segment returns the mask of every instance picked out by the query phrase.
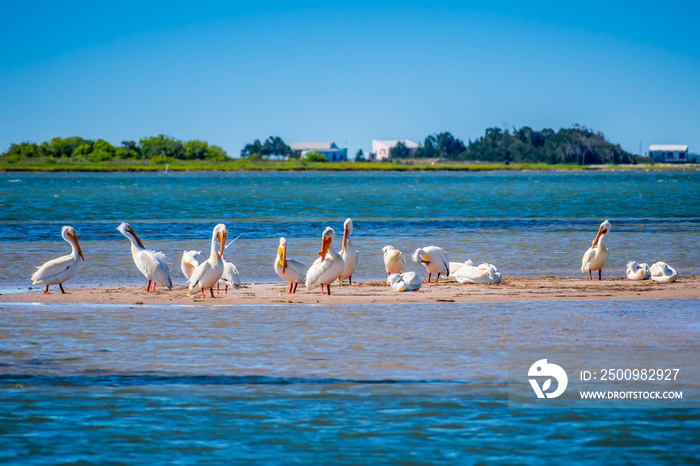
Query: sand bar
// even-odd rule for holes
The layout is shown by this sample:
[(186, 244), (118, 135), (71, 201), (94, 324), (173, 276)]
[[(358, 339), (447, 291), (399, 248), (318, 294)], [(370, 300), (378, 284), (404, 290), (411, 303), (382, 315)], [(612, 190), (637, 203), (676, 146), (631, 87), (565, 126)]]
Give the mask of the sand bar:
[(281, 282), (272, 284), (247, 284), (236, 290), (230, 288), (228, 293), (205, 299), (199, 294), (195, 297), (188, 297), (186, 286), (175, 286), (172, 291), (160, 286), (156, 292), (146, 292), (145, 287), (133, 286), (71, 287), (69, 282), (65, 284), (66, 294), (61, 294), (57, 286), (52, 286), (50, 294), (43, 294), (43, 287), (35, 287), (29, 292), (0, 294), (0, 302), (75, 303), (121, 304), (138, 305), (206, 305), (307, 304), (417, 303), (448, 302), (495, 302), (545, 300), (649, 299), (668, 298), (700, 298), (700, 276), (682, 276), (675, 283), (661, 284), (649, 281), (632, 281), (621, 278), (604, 279), (603, 281), (565, 278), (504, 278), (502, 283), (497, 285), (461, 285), (452, 280), (424, 284), (418, 292), (395, 292), (383, 282), (371, 281), (331, 287), (332, 296), (322, 296), (319, 288), (309, 292), (300, 286), (295, 294), (286, 294), (288, 286)]

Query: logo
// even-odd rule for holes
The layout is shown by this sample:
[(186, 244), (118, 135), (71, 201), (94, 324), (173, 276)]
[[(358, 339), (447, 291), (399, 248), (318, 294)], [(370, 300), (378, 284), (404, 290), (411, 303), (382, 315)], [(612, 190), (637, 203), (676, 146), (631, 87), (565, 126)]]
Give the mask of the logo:
[[(559, 365), (547, 363), (547, 359), (541, 359), (533, 364), (528, 371), (528, 377), (547, 377), (540, 388), (537, 379), (528, 379), (538, 398), (555, 398), (561, 395), (565, 390), (568, 384), (568, 378), (566, 373)], [(553, 377), (557, 382), (557, 388), (552, 392), (546, 392), (550, 389)]]

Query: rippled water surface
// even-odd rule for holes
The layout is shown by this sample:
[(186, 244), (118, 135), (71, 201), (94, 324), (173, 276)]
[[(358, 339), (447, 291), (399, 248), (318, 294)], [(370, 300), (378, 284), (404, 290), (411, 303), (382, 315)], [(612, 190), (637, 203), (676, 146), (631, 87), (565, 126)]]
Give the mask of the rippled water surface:
[(226, 252), (247, 282), (270, 282), (278, 280), (271, 266), (280, 236), (288, 237), (289, 256), (310, 263), (317, 255), (320, 234), (328, 224), (340, 232), (345, 218), (352, 217), (355, 224), (354, 239), (361, 256), (355, 279), (382, 279), (381, 248), (389, 243), (405, 251), (432, 244), (445, 248), (451, 260), (487, 261), (496, 265), (505, 276), (580, 276), (580, 260), (603, 219), (609, 219), (614, 226), (606, 241), (611, 252), (606, 273), (620, 277), (628, 260), (652, 263), (662, 259), (684, 274), (700, 274), (700, 171), (631, 172), (409, 173), (205, 173), (136, 174), (126, 173), (92, 174), (0, 173), (0, 252), (11, 260), (0, 263), (0, 273), (9, 278), (4, 287), (24, 287), (35, 266), (66, 252), (68, 247), (60, 237), (60, 226), (71, 223), (76, 229), (87, 260), (71, 284), (140, 284), (143, 279), (131, 263), (128, 241), (114, 229), (121, 221), (128, 221), (147, 246), (165, 252), (173, 266), (175, 283), (185, 283), (178, 269), (183, 249), (209, 250), (211, 231), (215, 223), (224, 222), (229, 227), (230, 239), (241, 236)]

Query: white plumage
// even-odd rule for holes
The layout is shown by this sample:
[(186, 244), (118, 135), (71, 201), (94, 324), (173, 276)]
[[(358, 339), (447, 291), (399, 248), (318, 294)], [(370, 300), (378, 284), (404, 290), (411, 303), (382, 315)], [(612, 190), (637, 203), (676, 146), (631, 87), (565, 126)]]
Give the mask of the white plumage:
[(193, 272), (200, 263), (204, 262), (208, 258), (200, 251), (190, 250), (188, 251), (184, 251), (182, 256), (181, 263), (181, 269), (188, 282)]
[(223, 266), (223, 271), (222, 275), (220, 279), (217, 283), (217, 295), (219, 292), (219, 285), (224, 283), (225, 287), (225, 294), (227, 294), (227, 290), (230, 285), (233, 289), (237, 289), (241, 287), (241, 281), (239, 273), (235, 265), (231, 262), (229, 262), (222, 258)]
[(676, 270), (664, 262), (660, 261), (653, 264), (649, 269), (650, 276), (651, 280), (661, 283), (670, 283), (676, 280), (678, 275)]
[(287, 240), (283, 237), (280, 238), (276, 257), (273, 266), (275, 271), (280, 278), (290, 282), (288, 294), (295, 293), (299, 283), (303, 283), (305, 278), (308, 267), (297, 260), (287, 258), (287, 248), (286, 244)]
[(330, 284), (340, 277), (344, 269), (344, 264), (343, 259), (332, 247), (332, 241), (335, 235), (334, 230), (327, 226), (322, 235), (322, 247), (319, 253), (319, 257), (311, 266), (307, 272), (305, 280), (307, 291), (310, 291), (321, 285), (322, 294), (324, 294), (323, 284), (327, 286), (329, 296), (331, 294), (330, 289)]
[(400, 274), (405, 271), (406, 261), (405, 255), (399, 250), (390, 245), (388, 245), (382, 248), (383, 254), (383, 258), (387, 275), (394, 274)]
[(450, 262), (450, 273), (452, 278), (462, 284), (468, 283), (477, 284), (496, 284), (501, 283), (502, 279), (501, 275), (493, 264), (483, 263), (477, 266), (473, 266), (472, 260), (468, 260), (467, 262), (461, 263)]
[(428, 272), (428, 283), (431, 279), (431, 274), (437, 274), (436, 284), (439, 279), (440, 275), (450, 276), (449, 263), (446, 252), (442, 248), (434, 246), (429, 246), (424, 248), (420, 248), (415, 251), (413, 255), (413, 260), (417, 263), (422, 263)]
[(639, 264), (635, 261), (629, 261), (626, 266), (626, 274), (628, 279), (633, 280), (644, 280), (649, 278), (649, 268), (648, 264), (644, 263), (639, 263)]
[[(172, 283), (169, 269), (166, 263), (166, 256), (161, 252), (146, 249), (141, 241), (128, 223), (122, 223), (116, 228), (131, 242), (131, 251), (133, 260), (138, 269), (148, 280), (146, 291), (155, 291), (156, 283), (160, 283), (172, 290)], [(153, 290), (149, 289), (153, 281)]]
[[(226, 236), (228, 231), (224, 224), (218, 224), (214, 229), (212, 235), (210, 253), (210, 257), (196, 267), (189, 279), (189, 286), (188, 295), (193, 295), (201, 291), (203, 298), (206, 298), (203, 291), (208, 288), (213, 299), (214, 296), (213, 287), (219, 280), (222, 276), (224, 268), (222, 257), (225, 245)], [(220, 244), (219, 251), (216, 246), (217, 238)]]
[(599, 280), (602, 279), (602, 269), (608, 258), (609, 253), (604, 244), (605, 235), (611, 230), (611, 224), (606, 220), (600, 224), (597, 234), (592, 243), (592, 245), (584, 254), (582, 258), (582, 264), (581, 269), (582, 273), (589, 272), (589, 277), (592, 281), (592, 272), (597, 270), (599, 273)]
[(47, 262), (36, 269), (38, 269), (31, 277), (33, 284), (39, 284), (46, 285), (44, 293), (49, 295), (48, 286), (54, 284), (59, 284), (61, 292), (65, 294), (62, 283), (71, 278), (76, 274), (81, 258), (84, 262), (83, 254), (78, 242), (76, 232), (74, 228), (70, 226), (63, 226), (61, 232), (62, 238), (70, 244), (72, 249), (71, 254), (54, 259)]
[(344, 262), (344, 269), (339, 278), (339, 282), (348, 279), (351, 286), (352, 284), (352, 276), (357, 265), (359, 257), (359, 252), (355, 248), (351, 240), (351, 236), (353, 231), (353, 221), (349, 218), (344, 221), (344, 229), (343, 240), (340, 254)]
[(400, 292), (411, 291), (418, 291), (421, 286), (421, 280), (416, 272), (411, 271), (406, 273), (398, 274), (395, 273), (388, 276), (387, 281), (394, 291)]

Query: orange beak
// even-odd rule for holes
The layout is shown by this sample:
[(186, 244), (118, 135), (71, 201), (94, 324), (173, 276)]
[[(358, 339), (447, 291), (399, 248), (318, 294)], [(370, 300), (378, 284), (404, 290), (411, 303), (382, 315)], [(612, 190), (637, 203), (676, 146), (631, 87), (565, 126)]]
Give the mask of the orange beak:
[(330, 248), (331, 241), (331, 237), (323, 236), (322, 243), (322, 249), (318, 254), (320, 255), (322, 260), (325, 260), (325, 257), (328, 252)]
[(282, 267), (282, 272), (285, 273), (286, 269), (286, 246), (281, 246), (278, 250), (278, 254), (280, 254), (281, 258), (280, 264)]
[(145, 249), (145, 247), (141, 241), (130, 226), (129, 226), (127, 230), (135, 239), (140, 246), (141, 247)]
[(341, 250), (341, 254), (345, 252), (346, 245), (348, 234), (348, 228), (345, 228), (344, 230), (342, 244)]
[(85, 261), (81, 248), (78, 242), (77, 235), (69, 232), (68, 235), (75, 242), (76, 248), (82, 260)]
[(218, 236), (220, 242), (220, 246), (219, 257), (222, 258), (225, 247), (225, 243), (227, 234), (226, 232), (220, 232), (219, 231)]
[(607, 233), (607, 230), (606, 230), (601, 227), (600, 227), (597, 234), (592, 243), (592, 247), (595, 247), (601, 236)]

